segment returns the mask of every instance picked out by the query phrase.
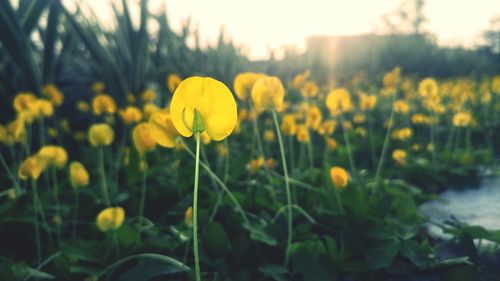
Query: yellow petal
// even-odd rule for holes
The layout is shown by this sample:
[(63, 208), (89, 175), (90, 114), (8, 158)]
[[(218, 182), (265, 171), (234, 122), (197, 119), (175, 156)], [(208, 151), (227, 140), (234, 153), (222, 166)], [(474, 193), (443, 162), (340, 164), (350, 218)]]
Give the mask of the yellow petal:
[(169, 111), (165, 109), (160, 111), (154, 112), (151, 116), (149, 120), (149, 129), (153, 138), (155, 142), (164, 147), (171, 148), (175, 147), (176, 143), (176, 139), (179, 135), (171, 120), (171, 115), (167, 112)]
[(96, 220), (97, 224), (98, 227), (101, 231), (106, 232), (110, 230), (115, 230), (119, 228), (120, 228), (124, 221), (125, 217), (125, 212), (123, 208), (121, 207), (110, 207), (101, 211), (98, 215)]

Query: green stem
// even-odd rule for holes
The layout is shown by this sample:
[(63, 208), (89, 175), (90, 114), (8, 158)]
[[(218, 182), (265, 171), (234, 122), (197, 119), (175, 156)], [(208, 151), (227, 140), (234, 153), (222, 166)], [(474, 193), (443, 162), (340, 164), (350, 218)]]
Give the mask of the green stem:
[(144, 215), (145, 199), (146, 195), (147, 175), (147, 160), (148, 159), (144, 158), (144, 160), (146, 163), (146, 169), (142, 172), (141, 191), (141, 196), (139, 210), (139, 245), (141, 242), (141, 238), (142, 230), (144, 219)]
[(32, 186), (33, 196), (32, 201), (33, 199), (34, 215), (35, 236), (35, 237), (37, 259), (37, 264), (41, 263), (41, 248), (40, 229), (38, 219), (38, 199), (36, 181), (32, 179)]
[(72, 237), (75, 238), (76, 236), (76, 229), (78, 220), (79, 202), (79, 190), (78, 188), (74, 188), (75, 198), (75, 211), (74, 215), (72, 233)]
[(430, 125), (430, 134), (432, 146), (433, 148), (431, 152), (433, 165), (434, 164), (436, 163), (436, 154), (435, 152), (437, 148), (435, 138), (435, 132), (434, 125), (433, 123), (435, 118), (437, 121), (437, 117), (436, 119), (435, 116), (431, 111), (431, 115), (432, 119)]
[(284, 147), (282, 137), (280, 130), (278, 119), (276, 111), (273, 108), (272, 112), (274, 123), (278, 138), (278, 141), (280, 148), (281, 157), (285, 180), (286, 195), (288, 210), (288, 227), (287, 244), (284, 264), (286, 268), (287, 264), (288, 266), (290, 248), (292, 241), (292, 204), (290, 188), (290, 183), (287, 169), (287, 165)]
[(21, 193), (21, 188), (16, 178), (13, 174), (6, 162), (3, 156), (4, 155), (0, 153), (0, 161), (3, 167), (6, 171), (8, 175), (12, 181), (14, 185), (16, 193), (16, 196), (19, 196)]
[(388, 148), (390, 136), (391, 131), (393, 123), (394, 115), (394, 107), (391, 103), (391, 112), (390, 114), (388, 127), (386, 133), (382, 150), (380, 158), (378, 163), (375, 177), (376, 181), (378, 181), (380, 176), (381, 171), (385, 160), (386, 152)]
[[(55, 203), (56, 215), (59, 219), (62, 219), (60, 213), (60, 209), (59, 194), (57, 177), (55, 168), (51, 166), (50, 170), (50, 174), (52, 178), (53, 186), (53, 195)], [(59, 245), (60, 241), (61, 230), (60, 227), (60, 223), (56, 225), (56, 236), (57, 242)]]
[(99, 159), (98, 161), (101, 184), (101, 194), (103, 198), (102, 198), (106, 206), (108, 207), (110, 206), (110, 202), (108, 192), (106, 180), (104, 165), (104, 148), (105, 147), (101, 146), (98, 149), (98, 155)]
[(201, 280), (200, 271), (199, 259), (198, 236), (198, 228), (197, 224), (198, 214), (198, 193), (199, 171), (199, 166), (200, 144), (200, 132), (195, 133), (196, 142), (196, 146), (195, 169), (194, 185), (193, 212), (193, 242), (194, 248), (195, 268), (195, 272), (196, 280), (199, 281)]
[(350, 145), (349, 138), (348, 140), (347, 132), (344, 126), (344, 123), (343, 112), (341, 109), (340, 114), (340, 118), (343, 134), (344, 139), (348, 155), (348, 158), (352, 176), (354, 181), (356, 180), (356, 172), (353, 159), (352, 152)]
[[(203, 162), (200, 162), (201, 167), (208, 173), (210, 177), (214, 179), (219, 185), (228, 195), (235, 205), (237, 209), (241, 214), (244, 221), (250, 228), (252, 226), (251, 225), (243, 209), (237, 200), (226, 185), (217, 176), (210, 168), (208, 165)], [(179, 140), (183, 143), (186, 150), (191, 156), (192, 157), (196, 159), (196, 155), (193, 152), (185, 143), (182, 139)]]

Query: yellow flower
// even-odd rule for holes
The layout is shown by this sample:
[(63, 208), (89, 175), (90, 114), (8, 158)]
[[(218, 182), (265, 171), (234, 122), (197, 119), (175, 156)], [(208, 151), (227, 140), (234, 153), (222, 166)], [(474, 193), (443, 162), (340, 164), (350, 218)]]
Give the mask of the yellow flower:
[(179, 134), (174, 125), (172, 121), (171, 115), (169, 114), (168, 109), (163, 109), (152, 114), (149, 120), (149, 129), (154, 140), (158, 144), (164, 147), (170, 148), (174, 148), (176, 145), (176, 140)]
[[(184, 79), (175, 91), (170, 106), (170, 112), (173, 124), (179, 133), (186, 137), (190, 137), (194, 130), (206, 131), (210, 138), (217, 141), (222, 140), (232, 133), (237, 120), (237, 109), (235, 100), (229, 89), (221, 82), (209, 77), (195, 77)], [(195, 124), (195, 116), (197, 120)]]
[(366, 120), (366, 116), (364, 114), (358, 113), (356, 114), (355, 114), (353, 118), (353, 122), (356, 124), (361, 124), (365, 122)]
[(310, 140), (310, 136), (308, 128), (306, 125), (300, 125), (298, 126), (297, 127), (297, 134), (296, 134), (298, 142), (304, 143), (308, 143)]
[(269, 129), (268, 129), (264, 131), (264, 140), (267, 142), (273, 142), (275, 139), (275, 134), (273, 130)]
[(52, 104), (56, 106), (60, 106), (63, 102), (64, 100), (64, 96), (62, 92), (53, 84), (47, 84), (49, 85), (45, 85), (42, 91), (43, 95), (49, 99)]
[(170, 92), (171, 93), (173, 94), (179, 85), (181, 84), (182, 80), (178, 75), (174, 74), (170, 74), (167, 79), (167, 85)]
[(88, 185), (89, 183), (89, 176), (88, 172), (84, 166), (80, 162), (74, 161), (70, 163), (70, 181), (71, 185), (73, 188), (84, 187)]
[(318, 128), (317, 132), (321, 135), (326, 136), (332, 135), (334, 131), (335, 131), (337, 123), (335, 120), (327, 120), (323, 122), (322, 122)]
[(401, 149), (395, 149), (392, 154), (392, 157), (393, 159), (397, 164), (402, 166), (406, 164), (406, 159), (407, 155), (406, 151), (405, 151)]
[(491, 88), (492, 91), (498, 94), (500, 94), (500, 75), (498, 75), (494, 77), (492, 81)]
[(410, 108), (409, 104), (406, 101), (402, 100), (396, 100), (393, 104), (394, 111), (397, 113), (403, 114), (407, 114), (409, 112)]
[(192, 219), (193, 211), (191, 206), (187, 208), (185, 212), (184, 219), (185, 224), (190, 227), (192, 226)]
[(78, 101), (77, 103), (77, 107), (78, 111), (83, 112), (81, 113), (85, 113), (89, 111), (90, 107), (89, 103), (85, 101)]
[(256, 111), (261, 112), (267, 109), (274, 109), (278, 111), (282, 111), (284, 102), (285, 91), (283, 86), (279, 78), (274, 76), (261, 76), (255, 83), (252, 89), (252, 100)]
[(146, 152), (154, 150), (156, 147), (156, 142), (153, 136), (150, 123), (143, 122), (135, 126), (132, 132), (132, 136), (133, 142), (136, 148), (140, 155), (144, 155)]
[(244, 101), (249, 97), (251, 96), (251, 92), (254, 85), (256, 81), (260, 78), (264, 76), (264, 75), (260, 73), (248, 72), (244, 72), (246, 73), (241, 73), (236, 76), (233, 83), (234, 90), (237, 96), (240, 100)]
[(466, 127), (470, 125), (472, 121), (472, 116), (470, 112), (459, 112), (454, 115), (452, 121), (454, 126), (457, 127)]
[(217, 154), (221, 157), (225, 157), (227, 156), (229, 151), (227, 147), (224, 144), (220, 143), (216, 145)]
[(37, 100), (37, 98), (30, 92), (20, 92), (14, 99), (13, 105), (16, 112), (20, 113), (20, 112), (33, 110), (33, 108)]
[(35, 103), (36, 113), (35, 117), (51, 117), (53, 114), (54, 113), (53, 104), (47, 100), (43, 99), (38, 99)]
[(160, 109), (157, 105), (152, 103), (147, 103), (149, 104), (144, 105), (143, 111), (144, 119), (147, 120), (151, 117), (153, 113), (160, 111)]
[(430, 118), (428, 116), (421, 114), (414, 114), (411, 119), (413, 124), (430, 124)]
[(305, 71), (302, 73), (296, 74), (293, 80), (292, 85), (295, 89), (300, 90), (303, 86), (305, 82), (306, 82), (310, 75), (310, 71)]
[(98, 215), (96, 221), (98, 228), (103, 232), (107, 232), (111, 230), (116, 230), (120, 228), (124, 221), (125, 217), (125, 210), (121, 207), (110, 207), (101, 211)]
[(39, 156), (44, 158), (47, 162), (47, 165), (53, 165), (57, 167), (57, 168), (61, 168), (65, 166), (67, 162), (68, 158), (68, 155), (66, 151), (63, 147), (52, 145), (46, 145), (41, 148), (38, 153)]
[(143, 103), (148, 103), (153, 102), (156, 98), (156, 93), (153, 89), (149, 88), (142, 92), (141, 97)]
[(367, 132), (366, 128), (362, 127), (358, 127), (355, 129), (355, 133), (361, 137), (362, 138), (366, 137), (367, 133)]
[(393, 131), (392, 134), (392, 138), (395, 139), (403, 141), (411, 137), (413, 133), (411, 128), (407, 127), (406, 128), (398, 129)]
[(320, 109), (316, 106), (314, 106), (314, 105), (310, 107), (307, 113), (307, 119), (306, 124), (311, 128), (315, 130), (320, 126), (322, 119), (322, 113)]
[(317, 85), (316, 83), (311, 81), (306, 81), (300, 90), (301, 94), (306, 98), (313, 97), (317, 96), (319, 90)]
[(247, 165), (247, 169), (252, 173), (254, 173), (258, 171), (259, 169), (265, 165), (265, 161), (264, 157), (261, 156), (256, 159), (252, 159)]
[(74, 133), (73, 136), (74, 139), (79, 142), (83, 142), (86, 138), (88, 136), (84, 133), (86, 132), (78, 131)]
[(401, 79), (400, 74), (400, 69), (398, 66), (391, 71), (385, 74), (383, 78), (383, 84), (385, 88), (395, 88), (399, 83)]
[(281, 126), (281, 130), (283, 131), (285, 135), (291, 136), (295, 134), (297, 130), (297, 126), (296, 124), (294, 115), (290, 114), (285, 114), (287, 115), (284, 115)]
[(438, 96), (438, 92), (439, 88), (437, 82), (432, 78), (425, 78), (419, 83), (418, 92), (419, 90), (419, 95), (423, 98), (433, 98)]
[(346, 112), (350, 111), (352, 106), (349, 92), (344, 88), (337, 88), (330, 91), (326, 99), (326, 105), (329, 110), (331, 115), (336, 115), (342, 112)]
[(142, 113), (139, 108), (138, 108), (134, 106), (127, 106), (124, 110), (120, 110), (120, 112), (119, 113), (124, 123), (128, 125), (141, 121), (142, 117)]
[(333, 151), (337, 148), (337, 143), (335, 139), (329, 137), (329, 138), (326, 139), (326, 143), (327, 147), (328, 150)]
[(376, 105), (377, 103), (377, 96), (375, 95), (367, 95), (363, 93), (360, 93), (359, 96), (359, 105), (361, 110), (364, 111), (372, 110)]
[(99, 124), (95, 124), (90, 127), (88, 134), (88, 138), (92, 146), (106, 146), (111, 145), (114, 139), (114, 131), (108, 124), (102, 123)]
[(96, 94), (102, 94), (105, 88), (105, 84), (101, 81), (96, 81), (98, 82), (94, 82), (91, 87), (92, 91)]
[(349, 181), (349, 176), (347, 172), (344, 168), (336, 166), (330, 169), (330, 176), (333, 183), (336, 189), (342, 190), (343, 189), (348, 185)]
[(92, 106), (94, 114), (100, 116), (98, 115), (107, 114), (111, 114), (115, 113), (117, 108), (115, 102), (111, 96), (104, 94), (100, 94), (96, 96), (95, 96), (92, 101)]
[(18, 172), (19, 179), (26, 180), (30, 178), (36, 181), (44, 170), (47, 168), (47, 160), (36, 153), (35, 155), (29, 157), (24, 160), (19, 167)]
[(206, 132), (206, 131), (202, 133), (201, 132), (200, 138), (201, 136), (201, 142), (206, 145), (207, 145), (211, 142), (211, 138), (210, 137)]

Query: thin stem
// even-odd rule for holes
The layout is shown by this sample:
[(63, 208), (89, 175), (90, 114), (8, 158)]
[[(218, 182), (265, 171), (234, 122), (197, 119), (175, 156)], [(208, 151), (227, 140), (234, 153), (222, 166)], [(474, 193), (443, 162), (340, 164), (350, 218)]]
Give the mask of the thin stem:
[(282, 137), (280, 130), (278, 119), (276, 111), (273, 108), (272, 112), (274, 123), (278, 138), (278, 141), (280, 148), (281, 157), (285, 180), (285, 187), (288, 210), (288, 227), (287, 244), (284, 264), (286, 268), (288, 264), (290, 247), (292, 242), (292, 207), (291, 209), (292, 204), (290, 188), (290, 183), (287, 169), (287, 165), (284, 147)]
[(382, 168), (383, 165), (385, 160), (386, 152), (388, 148), (391, 130), (392, 128), (394, 116), (394, 107), (391, 103), (391, 111), (389, 119), (388, 127), (386, 133), (382, 150), (380, 158), (378, 163), (375, 178), (377, 182), (379, 178)]
[(198, 228), (197, 224), (198, 214), (198, 189), (199, 175), (199, 171), (200, 139), (200, 132), (195, 133), (196, 142), (196, 146), (195, 169), (194, 184), (193, 207), (193, 242), (194, 248), (195, 268), (195, 272), (196, 280), (199, 281), (201, 280), (200, 271), (199, 259), (198, 236)]
[(74, 188), (75, 198), (75, 211), (74, 215), (72, 233), (72, 237), (75, 238), (76, 236), (76, 229), (78, 220), (79, 204), (79, 190), (78, 188)]
[[(246, 224), (251, 227), (251, 225), (243, 209), (237, 200), (226, 185), (217, 176), (210, 168), (208, 165), (203, 162), (200, 162), (201, 167), (208, 173), (210, 177), (214, 179), (219, 185), (228, 195), (235, 205), (238, 211), (240, 212), (245, 223)], [(183, 143), (186, 150), (191, 156), (192, 157), (196, 159), (196, 157), (192, 150), (188, 147), (182, 139), (179, 140)]]
[(110, 205), (110, 202), (108, 192), (106, 180), (104, 165), (104, 148), (105, 147), (101, 146), (98, 149), (98, 153), (99, 161), (98, 159), (99, 170), (101, 182), (101, 194), (103, 198), (102, 198), (107, 207), (111, 206)]
[(141, 243), (141, 239), (142, 229), (144, 218), (144, 210), (146, 193), (147, 177), (147, 160), (148, 159), (144, 158), (144, 160), (146, 163), (146, 167), (142, 174), (141, 189), (141, 196), (139, 210), (139, 244)]
[(431, 111), (431, 115), (432, 119), (430, 125), (430, 134), (432, 146), (433, 148), (431, 152), (432, 157), (432, 161), (435, 165), (436, 161), (436, 154), (435, 152), (437, 148), (435, 138), (435, 130), (434, 125), (433, 123), (435, 118), (437, 121), (437, 117), (436, 119), (435, 116)]
[(38, 219), (38, 199), (36, 182), (37, 181), (33, 180), (31, 181), (32, 185), (33, 197), (32, 196), (34, 211), (34, 216), (35, 236), (36, 249), (37, 259), (37, 263), (38, 265), (41, 261), (41, 248), (40, 229)]
[(354, 166), (354, 162), (352, 154), (352, 149), (351, 151), (350, 143), (348, 138), (346, 128), (345, 130), (344, 123), (343, 112), (341, 109), (340, 114), (340, 118), (343, 134), (344, 139), (347, 151), (349, 163), (352, 175), (354, 181), (356, 178), (356, 171)]
[[(53, 195), (55, 203), (56, 215), (57, 217), (61, 219), (60, 212), (59, 192), (56, 171), (54, 167), (50, 167), (50, 174), (52, 178), (53, 186)], [(57, 242), (59, 245), (60, 241), (60, 223), (56, 225), (56, 236)]]
[(12, 181), (14, 185), (16, 192), (16, 194), (17, 196), (21, 194), (21, 188), (16, 178), (13, 174), (6, 162), (4, 158), (2, 153), (0, 153), (0, 161), (3, 167), (6, 171), (8, 175)]

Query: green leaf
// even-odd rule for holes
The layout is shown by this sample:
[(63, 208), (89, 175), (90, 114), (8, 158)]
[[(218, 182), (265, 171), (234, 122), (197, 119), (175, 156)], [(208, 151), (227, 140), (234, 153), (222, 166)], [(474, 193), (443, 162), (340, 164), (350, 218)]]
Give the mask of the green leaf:
[(139, 233), (138, 229), (128, 224), (123, 224), (116, 232), (117, 238), (120, 244), (125, 246), (127, 247), (135, 244), (138, 243), (139, 239)]
[(31, 1), (30, 5), (27, 10), (22, 16), (21, 21), (21, 23), (26, 34), (29, 36), (34, 28), (38, 25), (39, 20), (44, 10), (52, 1), (53, 0), (38, 0), (36, 1)]
[(257, 222), (253, 222), (251, 226), (246, 224), (243, 225), (246, 229), (250, 231), (250, 237), (254, 240), (262, 242), (271, 246), (273, 246), (277, 245), (277, 240), (270, 234), (267, 231), (268, 224), (264, 219), (260, 218)]
[(100, 248), (96, 242), (92, 241), (75, 240), (73, 241), (67, 241), (62, 243), (61, 247), (61, 251), (67, 256), (73, 259), (79, 260), (92, 261), (100, 261), (102, 256), (99, 250)]
[(389, 267), (392, 263), (393, 259), (397, 254), (399, 250), (400, 243), (396, 240), (391, 240), (371, 248), (367, 250), (365, 258), (369, 268), (375, 270), (384, 268)]
[(302, 276), (303, 280), (320, 281), (332, 280), (332, 272), (328, 272), (327, 270), (333, 267), (328, 266), (328, 262), (324, 264), (327, 254), (324, 244), (318, 240), (304, 241), (306, 242), (293, 243), (290, 248), (290, 252), (293, 268), (293, 272), (297, 272)]
[(13, 270), (15, 276), (20, 280), (29, 279), (29, 278), (40, 279), (54, 279), (54, 276), (45, 272), (35, 269), (32, 268), (28, 266), (23, 262), (19, 262), (21, 263), (17, 263), (12, 266), (12, 272)]
[(151, 280), (156, 277), (177, 274), (186, 270), (184, 269), (170, 264), (157, 260), (153, 260), (149, 259), (147, 260), (141, 260), (133, 267), (117, 277), (113, 280), (122, 281), (140, 281)]
[(286, 277), (289, 273), (288, 269), (285, 267), (280, 265), (266, 264), (261, 266), (260, 266), (258, 270), (266, 276), (267, 276), (277, 281), (285, 281), (290, 279)]
[(214, 258), (218, 258), (224, 256), (228, 252), (231, 247), (230, 240), (225, 230), (222, 225), (216, 222), (211, 222), (204, 226), (203, 240), (203, 247), (206, 251), (208, 255)]

